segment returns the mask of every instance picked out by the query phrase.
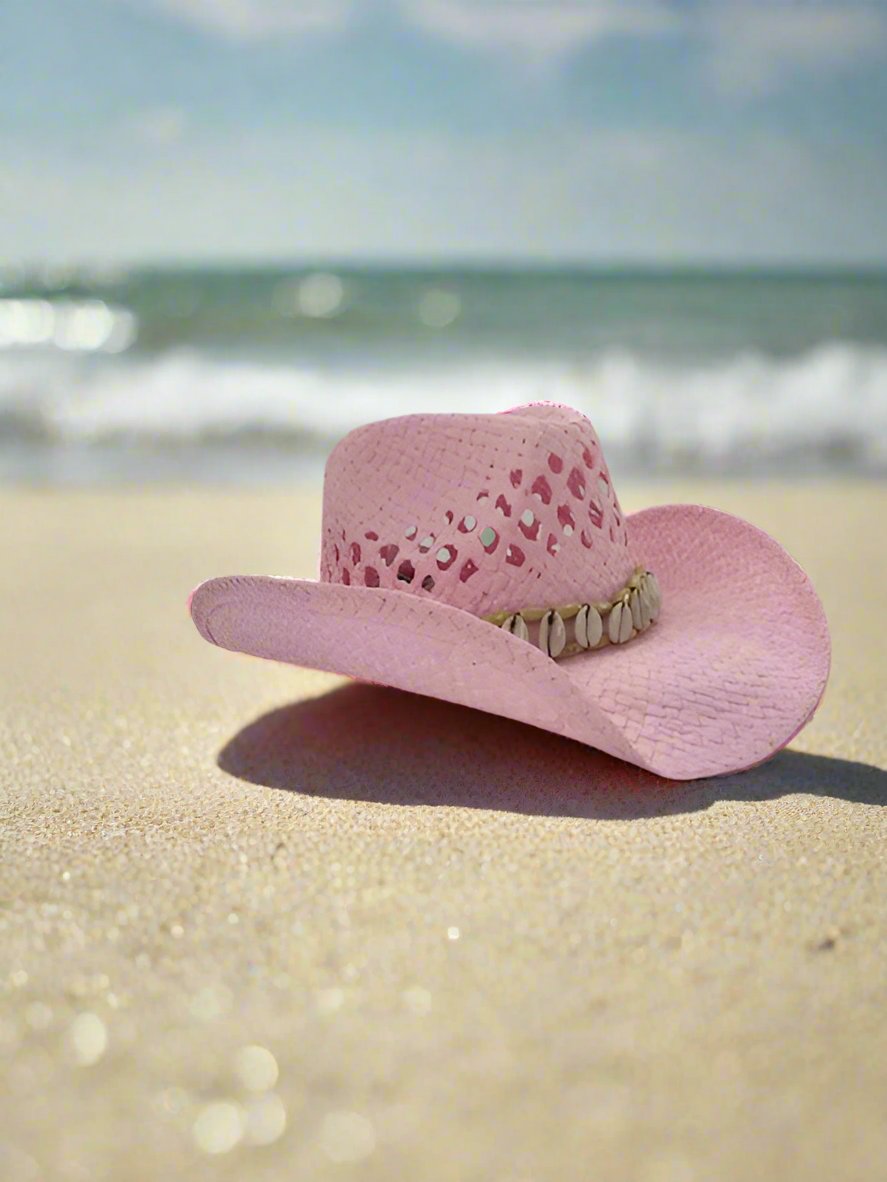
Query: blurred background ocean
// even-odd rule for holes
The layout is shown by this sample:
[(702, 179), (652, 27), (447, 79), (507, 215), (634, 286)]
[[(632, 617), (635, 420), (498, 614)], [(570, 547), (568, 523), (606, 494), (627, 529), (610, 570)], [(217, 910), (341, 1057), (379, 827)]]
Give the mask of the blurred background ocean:
[(0, 128), (0, 479), (31, 482), (258, 480), (315, 477), (332, 442), (362, 421), (413, 411), (487, 411), (545, 398), (586, 410), (620, 473), (887, 473), (887, 11), (881, 3), (699, 3), (590, 0), (409, 0), (389, 3), (307, 0), (10, 0), (0, 15), (4, 112)]
[(887, 277), (882, 275), (600, 270), (363, 269), (309, 270), (269, 267), (215, 270), (188, 269), (8, 277), (0, 309), (0, 461), (4, 475), (74, 482), (95, 477), (257, 479), (315, 473), (318, 460), (343, 432), (382, 413), (495, 410), (526, 401), (553, 399), (585, 409), (623, 471), (884, 472), (887, 467)]

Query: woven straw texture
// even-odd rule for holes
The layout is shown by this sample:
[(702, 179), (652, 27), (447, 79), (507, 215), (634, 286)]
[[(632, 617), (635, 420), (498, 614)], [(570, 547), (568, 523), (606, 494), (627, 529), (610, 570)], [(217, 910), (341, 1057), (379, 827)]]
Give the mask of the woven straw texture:
[[(811, 717), (823, 693), (829, 669), (829, 637), (822, 606), (805, 574), (772, 538), (738, 518), (699, 506), (664, 506), (623, 518), (594, 430), (583, 416), (566, 408), (541, 405), (493, 416), (411, 416), (362, 428), (344, 439), (327, 463), (320, 582), (240, 575), (206, 582), (192, 595), (191, 613), (203, 637), (224, 648), (369, 680), (467, 705), (563, 734), (670, 778), (687, 779), (738, 770), (759, 762), (786, 744)], [(659, 623), (627, 644), (554, 662), (534, 647), (477, 618), (481, 612), (606, 598), (622, 585), (639, 562), (657, 573), (664, 604)]]

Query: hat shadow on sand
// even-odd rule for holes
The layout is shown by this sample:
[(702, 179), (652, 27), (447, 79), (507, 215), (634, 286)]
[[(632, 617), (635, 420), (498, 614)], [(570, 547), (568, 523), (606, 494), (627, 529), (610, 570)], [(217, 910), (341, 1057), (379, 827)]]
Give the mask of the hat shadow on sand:
[(461, 706), (384, 687), (357, 683), (265, 713), (236, 734), (219, 753), (218, 765), (224, 771), (250, 783), (320, 797), (411, 806), (455, 806), (549, 816), (600, 819), (637, 819), (699, 811), (720, 800), (763, 801), (798, 792), (874, 805), (887, 804), (887, 773), (874, 767), (846, 760), (786, 751), (747, 772), (688, 782), (668, 780), (552, 733)]

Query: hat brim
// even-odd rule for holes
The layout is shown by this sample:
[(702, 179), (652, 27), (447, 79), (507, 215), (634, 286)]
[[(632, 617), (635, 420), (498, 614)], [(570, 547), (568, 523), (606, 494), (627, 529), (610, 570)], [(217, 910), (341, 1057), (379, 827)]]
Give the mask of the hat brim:
[(638, 512), (627, 519), (632, 539), (662, 588), (663, 608), (657, 624), (625, 645), (553, 661), (529, 644), (460, 609), (399, 591), (266, 576), (235, 576), (210, 580), (194, 590), (190, 612), (199, 631), (209, 642), (229, 650), (359, 678), (477, 708), (568, 736), (668, 778), (684, 780), (741, 770), (759, 763), (786, 745), (811, 718), (824, 692), (830, 665), (829, 634), (823, 608), (806, 574), (773, 538), (742, 519), (697, 505), (667, 505)]

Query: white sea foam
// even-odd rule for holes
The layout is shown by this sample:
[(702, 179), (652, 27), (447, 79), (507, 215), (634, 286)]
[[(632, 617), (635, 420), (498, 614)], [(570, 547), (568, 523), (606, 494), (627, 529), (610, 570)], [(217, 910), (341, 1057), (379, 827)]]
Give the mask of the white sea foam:
[(173, 447), (210, 448), (221, 443), (271, 443), (277, 449), (320, 455), (348, 429), (376, 418), (418, 411), (496, 411), (529, 401), (549, 400), (567, 403), (588, 412), (610, 455), (631, 471), (680, 467), (740, 471), (847, 468), (872, 473), (887, 473), (887, 349), (834, 342), (780, 361), (751, 352), (709, 363), (662, 364), (624, 352), (606, 352), (581, 363), (524, 362), (460, 363), (428, 368), (349, 368), (230, 360), (185, 350), (142, 358), (87, 358), (49, 354), (0, 356), (0, 441), (7, 456), (15, 449), (145, 445), (157, 452)]

